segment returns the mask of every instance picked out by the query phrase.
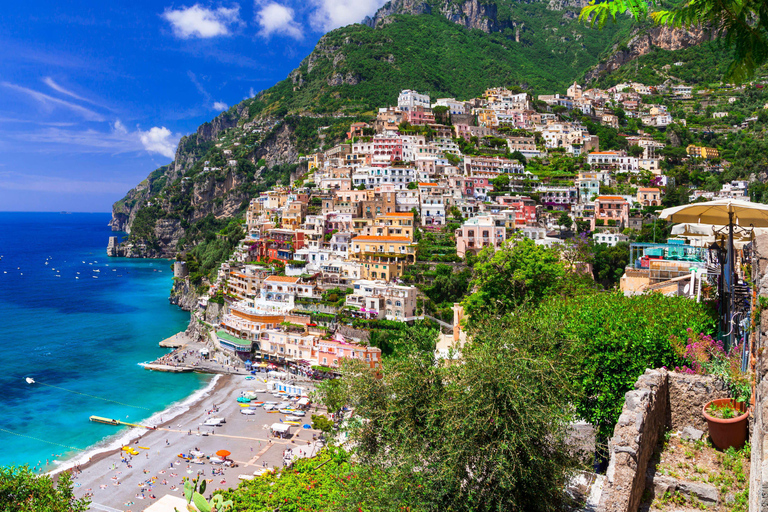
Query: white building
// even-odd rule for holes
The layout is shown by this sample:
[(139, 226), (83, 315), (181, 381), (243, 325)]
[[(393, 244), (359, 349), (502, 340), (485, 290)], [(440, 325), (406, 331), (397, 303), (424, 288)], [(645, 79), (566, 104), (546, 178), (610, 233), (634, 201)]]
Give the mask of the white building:
[(352, 183), (353, 187), (357, 187), (363, 184), (368, 190), (386, 184), (392, 184), (395, 190), (402, 190), (407, 188), (408, 183), (416, 181), (416, 173), (415, 169), (409, 168), (401, 168), (389, 167), (385, 168), (377, 167), (361, 167), (354, 171), (352, 177)]
[(354, 292), (346, 297), (345, 301), (346, 305), (368, 318), (374, 318), (405, 322), (416, 319), (417, 313), (417, 289), (412, 286), (403, 286), (376, 280), (358, 280), (353, 285)]
[(424, 109), (430, 109), (430, 100), (429, 95), (421, 94), (413, 90), (402, 90), (398, 97), (398, 108), (403, 111), (413, 111), (419, 108)]
[(593, 242), (598, 243), (605, 244), (612, 247), (616, 246), (618, 242), (626, 242), (630, 239), (626, 236), (621, 234), (604, 232), (597, 231), (593, 236)]
[(458, 101), (453, 98), (439, 98), (432, 106), (432, 108), (439, 106), (449, 107), (448, 108), (451, 115), (458, 115), (467, 113), (467, 106), (465, 102)]

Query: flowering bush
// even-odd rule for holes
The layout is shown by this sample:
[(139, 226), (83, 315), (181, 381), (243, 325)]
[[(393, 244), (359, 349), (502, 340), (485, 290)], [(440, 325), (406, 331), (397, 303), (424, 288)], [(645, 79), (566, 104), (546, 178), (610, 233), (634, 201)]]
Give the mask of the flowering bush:
[(701, 333), (694, 335), (690, 327), (687, 331), (688, 337), (686, 341), (676, 336), (671, 336), (670, 341), (673, 348), (679, 357), (688, 363), (680, 367), (675, 367), (675, 371), (692, 374), (715, 376), (721, 378), (733, 397), (740, 402), (749, 401), (751, 394), (751, 387), (752, 381), (749, 373), (741, 372), (741, 361), (742, 345), (735, 345), (728, 354), (725, 350), (721, 340), (717, 340), (708, 335)]

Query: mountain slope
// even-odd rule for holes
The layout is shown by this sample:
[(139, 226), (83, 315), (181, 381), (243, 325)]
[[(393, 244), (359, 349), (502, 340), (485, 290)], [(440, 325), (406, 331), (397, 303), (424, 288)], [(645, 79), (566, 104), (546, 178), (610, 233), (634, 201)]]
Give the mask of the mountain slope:
[(385, 6), (367, 25), (359, 24), (337, 29), (323, 36), (314, 50), (288, 78), (262, 93), (235, 106), (181, 140), (173, 163), (158, 169), (113, 206), (112, 229), (131, 233), (113, 254), (129, 256), (170, 257), (216, 235), (227, 224), (230, 217), (241, 214), (253, 195), (280, 182), (287, 182), (299, 154), (321, 149), (318, 129), (323, 128), (325, 146), (336, 142), (352, 122), (368, 118), (376, 108), (395, 103), (400, 89), (413, 88), (434, 96), (477, 97), (486, 87), (520, 85), (539, 93), (559, 91), (598, 62), (599, 56), (629, 32), (628, 21), (601, 31), (590, 30), (575, 19), (581, 4), (532, 1), (527, 3), (504, 0), (494, 2), (435, 0), (418, 4), (405, 0), (397, 0)]
[[(368, 21), (376, 26), (354, 25), (333, 31), (322, 37), (315, 49), (287, 79), (261, 94), (251, 105), (251, 113), (309, 112), (324, 113), (339, 111), (358, 112), (393, 103), (402, 88), (412, 88), (438, 96), (473, 97), (490, 85), (520, 85), (544, 94), (559, 91), (598, 62), (599, 56), (629, 33), (629, 22), (613, 25), (602, 31), (589, 29), (575, 19), (577, 10), (553, 11), (544, 2), (527, 3), (496, 2), (514, 14), (517, 20), (511, 18), (475, 16), (464, 19), (467, 24), (496, 28), (489, 32), (469, 29), (439, 14), (387, 14)], [(382, 9), (390, 12), (389, 4)]]

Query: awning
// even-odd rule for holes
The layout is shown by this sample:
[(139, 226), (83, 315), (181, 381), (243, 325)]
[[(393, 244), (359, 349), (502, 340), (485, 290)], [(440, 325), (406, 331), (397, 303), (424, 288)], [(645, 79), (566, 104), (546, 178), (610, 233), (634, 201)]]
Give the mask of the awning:
[(306, 397), (304, 397), (300, 399), (297, 404), (301, 406), (306, 405), (309, 403), (309, 399)]
[(290, 425), (283, 423), (276, 423), (272, 424), (271, 429), (273, 432), (282, 433), (286, 433), (290, 431), (291, 425)]

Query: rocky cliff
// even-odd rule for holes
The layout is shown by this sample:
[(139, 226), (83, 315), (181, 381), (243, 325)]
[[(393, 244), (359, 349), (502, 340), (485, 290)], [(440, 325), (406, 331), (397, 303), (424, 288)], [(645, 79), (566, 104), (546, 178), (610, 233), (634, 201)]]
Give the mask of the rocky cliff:
[(487, 33), (497, 32), (503, 28), (498, 19), (498, 7), (496, 3), (486, 3), (479, 0), (468, 0), (461, 3), (447, 2), (435, 2), (429, 3), (417, 0), (394, 0), (384, 5), (372, 18), (368, 17), (362, 22), (371, 27), (375, 27), (385, 22), (388, 17), (397, 14), (419, 15), (426, 14), (438, 14), (455, 23), (470, 29), (477, 29)]
[(712, 39), (711, 32), (701, 27), (690, 30), (676, 29), (664, 26), (654, 26), (649, 28), (638, 28), (634, 30), (629, 40), (624, 44), (616, 44), (613, 48), (613, 52), (608, 59), (600, 63), (585, 74), (585, 80), (589, 82), (595, 80), (599, 75), (616, 71), (622, 66), (641, 56), (648, 54), (655, 48), (667, 50), (679, 50), (695, 46)]

